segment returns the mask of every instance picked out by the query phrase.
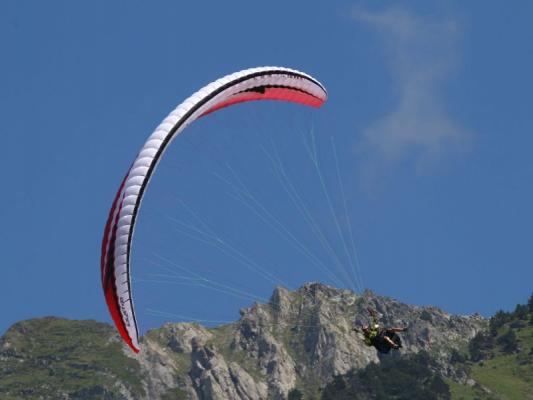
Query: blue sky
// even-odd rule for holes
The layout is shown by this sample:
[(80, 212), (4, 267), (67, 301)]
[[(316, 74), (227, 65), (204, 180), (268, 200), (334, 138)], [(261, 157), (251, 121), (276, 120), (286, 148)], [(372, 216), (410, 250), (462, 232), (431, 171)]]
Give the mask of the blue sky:
[[(142, 331), (181, 316), (209, 320), (232, 320), (251, 300), (214, 290), (212, 281), (265, 299), (274, 285), (251, 268), (263, 267), (292, 289), (311, 279), (334, 283), (321, 270), (256, 214), (259, 203), (328, 268), (337, 269), (335, 260), (324, 248), (275, 175), (270, 157), (278, 155), (291, 184), (344, 267), (349, 264), (337, 223), (351, 252), (350, 226), (365, 287), (412, 304), (439, 306), (450, 312), (491, 314), (526, 300), (533, 290), (532, 215), (533, 79), (533, 32), (530, 28), (531, 2), (473, 2), (377, 1), (235, 2), (58, 2), (3, 1), (0, 7), (0, 103), (2, 119), (4, 182), (0, 203), (2, 263), (0, 333), (18, 320), (47, 315), (110, 321), (100, 289), (99, 264), (101, 234), (110, 205), (121, 178), (144, 140), (173, 107), (209, 81), (247, 67), (278, 64), (310, 72), (328, 88), (330, 99), (321, 111), (274, 103), (247, 104), (223, 111), (195, 123), (170, 148), (148, 190), (137, 226), (132, 265), (136, 305)], [(195, 229), (207, 226), (226, 243), (225, 252), (183, 234), (183, 223)], [(235, 198), (235, 186), (241, 182), (253, 195), (255, 210)], [(321, 176), (314, 167), (303, 143), (315, 137)], [(241, 264), (227, 253), (245, 255), (250, 262)], [(351, 287), (340, 268), (334, 274), (347, 287)], [(190, 285), (192, 273), (202, 277), (202, 285)]]

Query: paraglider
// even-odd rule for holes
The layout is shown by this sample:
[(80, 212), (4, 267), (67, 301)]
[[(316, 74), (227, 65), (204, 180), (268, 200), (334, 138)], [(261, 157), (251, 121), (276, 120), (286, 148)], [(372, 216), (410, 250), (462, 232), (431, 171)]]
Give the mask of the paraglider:
[(313, 107), (319, 107), (326, 101), (327, 93), (323, 85), (309, 75), (292, 69), (276, 67), (260, 67), (245, 70), (228, 75), (209, 84), (192, 95), (172, 111), (155, 130), (141, 149), (125, 176), (118, 190), (109, 213), (103, 237), (101, 255), (101, 275), (103, 291), (110, 312), (118, 331), (124, 340), (135, 353), (139, 351), (139, 335), (132, 296), (130, 273), (130, 258), (132, 242), (136, 220), (145, 190), (160, 160), (171, 141), (191, 123), (197, 119), (218, 110), (236, 104), (256, 100), (277, 100), (298, 103)]
[[(396, 333), (407, 331), (406, 327), (400, 328), (399, 327), (385, 328), (381, 327), (378, 323), (375, 311), (369, 308), (368, 311), (372, 319), (372, 323), (369, 325), (363, 325), (361, 328), (361, 332), (363, 333), (365, 345), (374, 347), (382, 354), (388, 354), (391, 349), (399, 350), (402, 346), (401, 337)], [(354, 327), (355, 332), (359, 330)]]

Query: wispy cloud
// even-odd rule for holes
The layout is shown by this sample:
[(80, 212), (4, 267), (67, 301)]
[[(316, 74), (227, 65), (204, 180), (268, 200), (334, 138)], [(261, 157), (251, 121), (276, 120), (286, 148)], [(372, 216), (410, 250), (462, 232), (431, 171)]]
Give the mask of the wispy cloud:
[(438, 160), (452, 149), (463, 143), (469, 133), (446, 110), (442, 87), (457, 64), (457, 48), (461, 33), (457, 23), (452, 18), (436, 18), (416, 15), (403, 8), (394, 7), (378, 12), (357, 8), (353, 10), (353, 18), (358, 22), (366, 25), (377, 34), (383, 47), (396, 98), (393, 108), (387, 113), (363, 129), (363, 146), (374, 163), (390, 165), (407, 160), (414, 160), (419, 165)]

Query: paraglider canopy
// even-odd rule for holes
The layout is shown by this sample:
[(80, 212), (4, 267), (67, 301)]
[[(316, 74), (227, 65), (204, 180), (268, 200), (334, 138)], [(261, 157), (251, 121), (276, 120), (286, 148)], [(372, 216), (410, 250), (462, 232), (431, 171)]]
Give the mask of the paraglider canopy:
[(277, 67), (259, 67), (245, 70), (228, 75), (209, 84), (192, 95), (172, 111), (155, 130), (142, 147), (123, 180), (112, 204), (105, 228), (101, 254), (101, 275), (103, 290), (110, 313), (121, 336), (134, 352), (139, 352), (139, 335), (132, 297), (130, 273), (130, 259), (132, 239), (136, 220), (144, 192), (157, 165), (169, 144), (188, 125), (197, 119), (218, 110), (236, 104), (256, 100), (277, 100), (298, 103), (313, 107), (319, 107), (326, 101), (327, 95), (325, 88), (316, 80), (309, 75), (292, 69)]

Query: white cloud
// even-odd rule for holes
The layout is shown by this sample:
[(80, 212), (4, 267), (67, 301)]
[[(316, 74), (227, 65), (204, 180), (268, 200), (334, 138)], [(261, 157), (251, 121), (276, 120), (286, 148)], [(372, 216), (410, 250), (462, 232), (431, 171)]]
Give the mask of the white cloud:
[(461, 126), (446, 112), (441, 88), (457, 63), (457, 45), (461, 35), (457, 23), (448, 18), (442, 19), (416, 15), (402, 8), (393, 7), (380, 12), (374, 12), (358, 8), (353, 11), (353, 18), (358, 22), (363, 23), (377, 33), (385, 51), (385, 57), (393, 84), (392, 89), (397, 96), (393, 109), (363, 129), (363, 146), (374, 162), (393, 164), (406, 160), (413, 159), (419, 163), (434, 162), (462, 143), (468, 135), (466, 129)]

